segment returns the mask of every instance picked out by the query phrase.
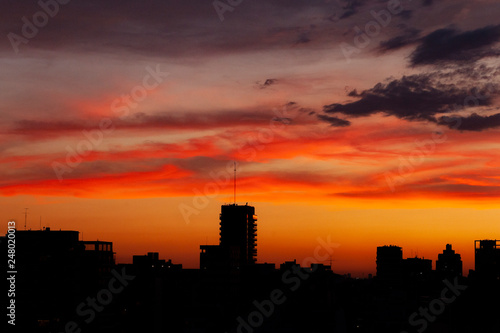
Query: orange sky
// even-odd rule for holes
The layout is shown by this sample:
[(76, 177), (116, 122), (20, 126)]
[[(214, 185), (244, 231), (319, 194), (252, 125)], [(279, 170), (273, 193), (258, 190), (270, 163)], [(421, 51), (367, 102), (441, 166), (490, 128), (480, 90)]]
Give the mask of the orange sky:
[[(375, 273), (376, 246), (395, 244), (403, 247), (404, 257), (418, 256), (435, 260), (447, 243), (452, 243), (455, 250), (462, 255), (465, 275), (473, 266), (473, 240), (489, 238), (499, 230), (497, 222), (500, 211), (494, 203), (474, 204), (470, 202), (442, 201), (438, 203), (425, 200), (396, 200), (392, 201), (337, 199), (329, 203), (319, 199), (317, 203), (294, 199), (296, 202), (249, 202), (256, 206), (258, 217), (258, 261), (276, 263), (296, 259), (300, 262), (307, 257), (313, 256), (320, 237), (339, 244), (333, 255), (334, 270), (339, 273), (352, 273), (355, 277)], [(13, 218), (18, 222), (18, 228), (23, 229), (24, 219), (21, 208), (15, 214), (5, 215), (8, 207), (29, 206), (28, 228), (38, 229), (41, 215), (42, 225), (57, 229), (79, 230), (85, 240), (113, 240), (118, 262), (131, 262), (132, 255), (150, 252), (160, 252), (161, 257), (181, 263), (190, 268), (198, 268), (199, 260), (198, 254), (199, 244), (218, 244), (218, 216), (221, 203), (230, 193), (209, 199), (208, 204), (199, 210), (199, 215), (191, 215), (187, 223), (178, 209), (183, 204), (192, 205), (191, 197), (169, 198), (103, 199), (19, 196), (2, 199), (2, 218), (6, 220)]]

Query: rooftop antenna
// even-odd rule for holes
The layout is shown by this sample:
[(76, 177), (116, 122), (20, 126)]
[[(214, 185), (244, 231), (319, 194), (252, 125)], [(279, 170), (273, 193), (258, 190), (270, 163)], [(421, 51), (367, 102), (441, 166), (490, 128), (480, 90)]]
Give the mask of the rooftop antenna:
[(234, 160), (234, 205), (236, 205), (236, 164)]
[(41, 215), (40, 214), (40, 230), (42, 230), (42, 226), (41, 228), (42, 222), (41, 223), (42, 219)]
[(25, 219), (24, 230), (26, 230), (27, 224), (27, 214), (28, 208), (25, 208)]

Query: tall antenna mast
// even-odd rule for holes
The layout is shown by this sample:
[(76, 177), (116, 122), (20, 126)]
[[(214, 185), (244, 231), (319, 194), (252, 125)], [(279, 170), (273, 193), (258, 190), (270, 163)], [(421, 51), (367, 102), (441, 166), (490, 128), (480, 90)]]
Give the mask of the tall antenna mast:
[(27, 222), (27, 214), (28, 208), (25, 208), (25, 219), (24, 230), (26, 230)]
[(236, 205), (236, 164), (234, 160), (234, 205)]

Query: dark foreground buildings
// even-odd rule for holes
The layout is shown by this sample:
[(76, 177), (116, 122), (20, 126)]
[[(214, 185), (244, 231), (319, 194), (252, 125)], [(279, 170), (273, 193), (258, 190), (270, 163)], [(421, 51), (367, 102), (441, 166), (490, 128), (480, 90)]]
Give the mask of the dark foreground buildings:
[[(439, 257), (434, 271), (430, 259), (416, 258), (403, 259), (402, 247), (381, 245), (376, 252), (377, 274), (375, 278), (355, 279), (333, 273), (331, 267), (309, 260), (307, 266), (295, 260), (282, 263), (277, 270), (274, 264), (256, 262), (256, 220), (254, 207), (225, 204), (220, 212), (220, 245), (201, 246), (200, 269), (186, 269), (171, 260), (162, 259), (157, 251), (133, 256), (133, 263), (115, 265), (112, 242), (79, 241), (77, 231), (17, 231), (18, 280), (17, 285), (17, 332), (83, 333), (116, 332), (209, 332), (248, 333), (271, 332), (283, 333), (322, 332), (338, 333), (353, 332), (423, 332), (434, 333), (449, 332), (462, 333), (499, 331), (500, 293), (498, 274), (498, 241), (476, 241), (476, 271), (463, 278), (460, 255), (454, 252), (449, 244)], [(0, 239), (2, 251), (6, 250), (6, 237)], [(7, 271), (3, 261), (0, 269)]]
[(367, 332), (469, 332), (500, 331), (500, 305), (496, 300), (500, 298), (499, 257), (499, 241), (483, 240), (475, 242), (476, 270), (470, 272), (468, 279), (462, 276), (463, 269), (461, 256), (452, 249), (452, 244), (447, 244), (443, 253), (439, 254), (436, 263), (436, 270), (432, 271), (432, 261), (428, 259), (412, 258), (403, 259), (402, 248), (397, 246), (382, 246), (377, 248), (377, 276), (367, 294), (372, 296), (370, 310), (359, 316), (369, 318), (371, 325)]
[[(26, 332), (36, 329), (42, 330), (52, 328), (64, 318), (70, 318), (75, 311), (76, 305), (84, 300), (95, 291), (105, 287), (112, 276), (111, 272), (115, 265), (114, 253), (111, 242), (94, 241), (79, 241), (79, 231), (53, 230), (46, 228), (42, 230), (19, 230), (15, 232), (15, 267), (17, 272), (15, 282), (16, 322), (16, 326)], [(0, 243), (3, 253), (7, 253), (7, 237), (1, 237)], [(2, 260), (1, 267), (3, 273), (7, 272), (6, 261)]]

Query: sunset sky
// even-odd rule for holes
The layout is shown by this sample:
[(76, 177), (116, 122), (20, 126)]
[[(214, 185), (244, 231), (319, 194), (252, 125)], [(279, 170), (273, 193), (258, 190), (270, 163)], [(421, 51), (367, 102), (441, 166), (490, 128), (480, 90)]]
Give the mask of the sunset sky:
[(199, 267), (199, 244), (217, 244), (220, 204), (233, 202), (233, 160), (237, 165), (237, 203), (254, 205), (258, 216), (258, 262), (276, 263), (313, 256), (319, 238), (339, 243), (333, 255), (333, 271), (361, 276), (375, 272), (376, 246), (393, 244), (403, 247), (403, 257), (417, 256), (435, 260), (449, 242), (463, 258), (465, 275), (473, 265), (474, 239), (500, 238), (500, 42), (500, 2), (485, 0), (322, 1), (290, 0), (250, 1), (134, 1), (62, 0), (22, 1), (4, 1), (0, 6), (0, 25), (3, 36), (0, 46), (0, 171), (0, 217), (3, 223), (1, 231), (6, 233), (8, 220), (15, 219), (24, 230), (24, 208), (28, 208), (28, 228), (46, 227), (80, 231), (84, 240), (113, 241), (118, 263), (131, 262), (132, 255), (153, 252), (191, 269)]

